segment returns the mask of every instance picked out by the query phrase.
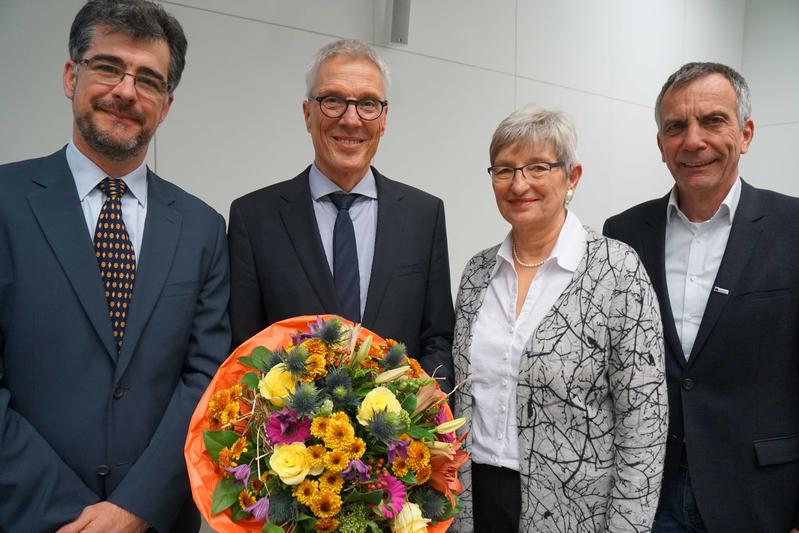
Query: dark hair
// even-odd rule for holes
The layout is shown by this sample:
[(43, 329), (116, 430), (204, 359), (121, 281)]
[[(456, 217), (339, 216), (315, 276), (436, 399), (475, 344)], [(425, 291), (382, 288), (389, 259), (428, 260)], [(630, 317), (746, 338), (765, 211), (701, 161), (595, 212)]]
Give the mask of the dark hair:
[(69, 38), (69, 52), (71, 60), (77, 62), (81, 60), (86, 51), (92, 44), (97, 27), (103, 27), (113, 32), (125, 33), (135, 40), (165, 40), (170, 50), (170, 58), (167, 82), (171, 93), (177, 87), (184, 69), (187, 41), (180, 23), (159, 5), (147, 0), (89, 0), (76, 15), (71, 28)]
[(720, 74), (728, 80), (736, 94), (736, 113), (740, 128), (744, 128), (744, 122), (751, 117), (751, 99), (749, 87), (742, 75), (730, 67), (719, 63), (707, 62), (692, 62), (684, 65), (671, 75), (664, 84), (656, 100), (655, 107), (655, 117), (659, 131), (661, 126), (660, 107), (665, 94), (672, 87), (677, 88), (688, 85), (695, 80), (713, 74)]

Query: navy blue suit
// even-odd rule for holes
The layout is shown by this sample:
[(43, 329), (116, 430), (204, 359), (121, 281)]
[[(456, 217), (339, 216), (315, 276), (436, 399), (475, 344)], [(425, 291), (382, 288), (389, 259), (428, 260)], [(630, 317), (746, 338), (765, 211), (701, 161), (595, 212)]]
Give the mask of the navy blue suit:
[[(341, 314), (331, 273), (320, 238), (308, 182), (309, 168), (295, 178), (256, 191), (232, 202), (229, 223), (229, 240), (231, 260), (231, 318), (234, 346), (239, 344), (268, 325), (291, 316), (319, 314)], [(442, 387), (451, 389), (453, 376), (451, 349), (454, 321), (443, 205), (441, 200), (419, 190), (384, 177), (373, 168), (378, 194), (378, 216), (373, 264), (362, 323), (383, 337), (396, 339), (406, 344), (410, 356), (416, 358), (429, 373), (438, 368), (436, 376), (448, 378)]]
[(641, 204), (606, 221), (603, 233), (633, 246), (647, 269), (659, 299), (664, 328), (670, 423), (663, 483), (671, 484), (679, 474), (680, 458), (684, 441), (691, 482), (702, 519), (710, 532), (785, 533), (796, 526), (799, 507), (799, 199), (755, 188), (743, 181), (741, 195), (719, 271), (710, 294), (693, 348), (687, 362), (675, 327), (665, 276), (665, 233), (668, 196)]
[(182, 451), (189, 419), (198, 400), (229, 348), (230, 336), (226, 307), (229, 299), (228, 261), (223, 219), (205, 204), (149, 171), (147, 215), (123, 347), (117, 354), (95, 255), (73, 179), (63, 149), (47, 157), (0, 166), (0, 416), (0, 530), (26, 533), (52, 530), (75, 519), (85, 506), (105, 499), (147, 520), (158, 531), (197, 531), (200, 519), (191, 501)]

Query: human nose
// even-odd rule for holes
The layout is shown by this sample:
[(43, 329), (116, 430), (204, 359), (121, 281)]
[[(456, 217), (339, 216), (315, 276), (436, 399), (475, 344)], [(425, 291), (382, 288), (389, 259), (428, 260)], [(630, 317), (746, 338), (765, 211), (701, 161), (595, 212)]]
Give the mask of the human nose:
[(512, 191), (521, 191), (526, 190), (529, 185), (529, 183), (526, 177), (523, 172), (523, 168), (515, 168), (513, 177), (511, 179), (510, 185)]
[(131, 101), (135, 100), (137, 92), (135, 84), (135, 75), (125, 72), (119, 82), (114, 87), (113, 94), (123, 99)]
[(706, 145), (703, 131), (699, 124), (695, 123), (689, 123), (686, 127), (683, 143), (683, 149), (694, 151), (703, 149)]
[(346, 106), (345, 110), (343, 114), (340, 118), (340, 122), (351, 125), (360, 125), (361, 119), (357, 112), (357, 102), (353, 101), (346, 101)]

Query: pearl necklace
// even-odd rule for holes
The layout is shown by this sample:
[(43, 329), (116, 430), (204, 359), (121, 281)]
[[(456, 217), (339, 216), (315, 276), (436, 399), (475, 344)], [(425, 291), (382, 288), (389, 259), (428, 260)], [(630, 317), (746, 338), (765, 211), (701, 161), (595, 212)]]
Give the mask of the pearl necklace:
[(526, 263), (522, 261), (519, 257), (515, 245), (515, 241), (512, 244), (512, 250), (513, 256), (520, 266), (527, 268), (538, 268), (546, 262), (546, 258), (538, 262), (530, 263)]

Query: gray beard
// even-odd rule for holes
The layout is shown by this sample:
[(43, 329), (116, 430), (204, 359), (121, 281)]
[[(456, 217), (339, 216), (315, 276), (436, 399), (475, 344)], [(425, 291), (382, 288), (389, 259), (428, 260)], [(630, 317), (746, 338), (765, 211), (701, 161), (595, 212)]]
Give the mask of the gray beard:
[(123, 162), (140, 155), (148, 146), (151, 136), (148, 132), (142, 131), (136, 136), (124, 142), (116, 141), (112, 136), (105, 132), (99, 130), (91, 120), (85, 117), (76, 117), (76, 124), (79, 131), (88, 146), (97, 153), (115, 162)]

